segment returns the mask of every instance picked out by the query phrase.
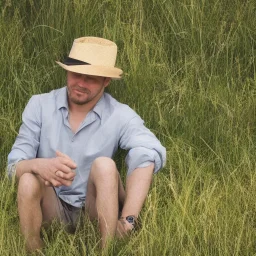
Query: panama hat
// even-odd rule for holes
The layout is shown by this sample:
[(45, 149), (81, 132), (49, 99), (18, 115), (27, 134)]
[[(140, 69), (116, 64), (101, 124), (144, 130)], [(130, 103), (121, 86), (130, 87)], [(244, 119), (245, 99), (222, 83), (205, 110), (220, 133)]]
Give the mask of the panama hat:
[(113, 42), (109, 40), (103, 38), (93, 37), (82, 37), (74, 40), (73, 45), (70, 52), (68, 57), (62, 62), (56, 61), (61, 67), (68, 71), (84, 74), (96, 76), (108, 77), (116, 79), (120, 79), (123, 72), (121, 69), (115, 67), (116, 58), (117, 52), (117, 45)]

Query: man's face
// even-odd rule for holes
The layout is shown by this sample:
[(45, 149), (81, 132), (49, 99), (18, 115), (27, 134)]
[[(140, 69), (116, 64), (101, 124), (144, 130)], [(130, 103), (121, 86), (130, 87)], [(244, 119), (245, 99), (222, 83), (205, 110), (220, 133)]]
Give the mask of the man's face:
[(88, 103), (94, 100), (96, 102), (99, 100), (102, 95), (104, 91), (104, 89), (109, 83), (111, 79), (109, 78), (102, 77), (98, 76), (94, 76), (76, 73), (68, 71), (67, 74), (67, 81), (68, 95), (69, 101), (75, 104), (79, 105), (83, 105)]

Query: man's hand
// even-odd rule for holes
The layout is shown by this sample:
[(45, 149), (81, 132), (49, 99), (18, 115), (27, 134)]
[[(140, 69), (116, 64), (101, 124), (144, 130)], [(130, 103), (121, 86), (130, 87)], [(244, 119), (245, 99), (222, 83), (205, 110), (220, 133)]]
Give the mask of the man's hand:
[(69, 186), (70, 186), (75, 176), (75, 172), (74, 170), (77, 166), (75, 162), (68, 156), (59, 151), (56, 152), (56, 156), (55, 158), (47, 159), (42, 158), (38, 159), (36, 159), (36, 164), (34, 172), (39, 175), (45, 180), (45, 185), (48, 186), (53, 186), (57, 187), (62, 185)]
[(117, 227), (116, 234), (117, 237), (122, 238), (130, 234), (130, 233), (134, 228), (132, 224), (125, 220), (119, 219), (117, 223)]

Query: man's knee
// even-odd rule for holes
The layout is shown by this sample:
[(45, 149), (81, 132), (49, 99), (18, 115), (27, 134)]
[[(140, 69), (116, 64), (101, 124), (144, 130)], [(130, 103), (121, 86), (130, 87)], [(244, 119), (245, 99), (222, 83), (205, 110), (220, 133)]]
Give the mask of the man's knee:
[(91, 171), (93, 176), (96, 175), (97, 175), (97, 177), (103, 176), (103, 177), (107, 178), (111, 177), (118, 178), (118, 174), (115, 162), (110, 158), (106, 157), (99, 157), (95, 159), (92, 165), (92, 167)]
[(21, 198), (19, 197), (25, 198), (23, 197), (29, 198), (33, 198), (40, 195), (42, 190), (42, 185), (40, 180), (36, 175), (29, 173), (25, 173), (19, 178), (18, 187), (18, 197)]
[(99, 157), (94, 160), (92, 165), (92, 169), (94, 169), (98, 171), (103, 171), (104, 173), (106, 172), (110, 172), (114, 171), (115, 172), (117, 171), (115, 162), (110, 158), (108, 157)]

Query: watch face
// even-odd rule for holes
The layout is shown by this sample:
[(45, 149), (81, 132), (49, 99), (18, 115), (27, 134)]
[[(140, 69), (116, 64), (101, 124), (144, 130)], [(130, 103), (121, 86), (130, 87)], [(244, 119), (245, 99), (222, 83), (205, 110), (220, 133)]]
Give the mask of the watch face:
[(134, 223), (134, 217), (132, 216), (127, 216), (126, 219), (129, 223)]

